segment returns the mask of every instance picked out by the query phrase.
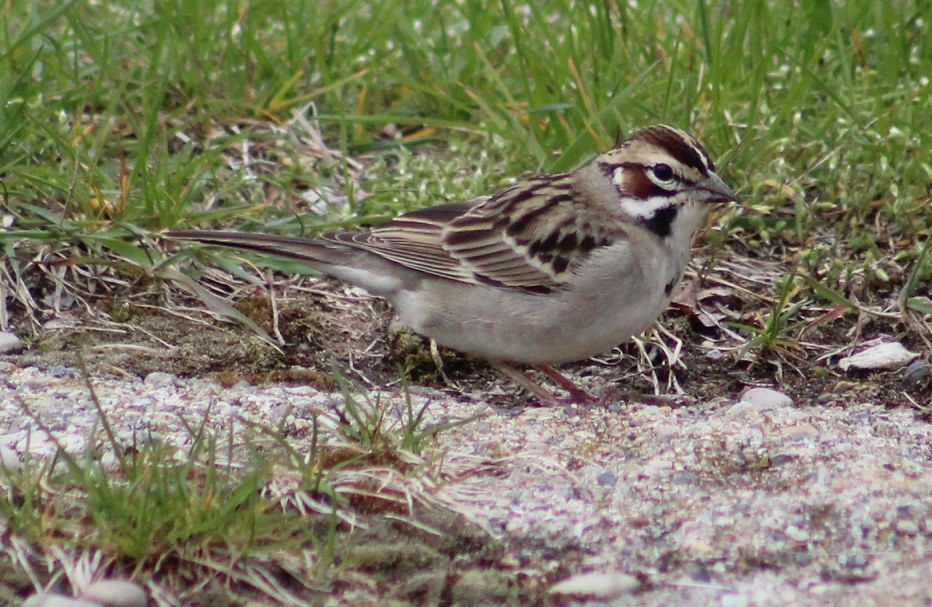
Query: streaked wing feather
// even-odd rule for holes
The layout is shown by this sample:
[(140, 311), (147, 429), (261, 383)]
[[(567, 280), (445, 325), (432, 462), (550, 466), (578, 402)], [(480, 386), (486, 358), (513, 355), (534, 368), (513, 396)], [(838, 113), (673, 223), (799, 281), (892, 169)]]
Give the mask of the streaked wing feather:
[(538, 293), (550, 292), (561, 288), (575, 267), (597, 247), (614, 241), (613, 235), (600, 230), (592, 218), (580, 217), (571, 174), (535, 177), (504, 190), (490, 198), (437, 206), (408, 213), (366, 231), (339, 232), (327, 235), (328, 239), (362, 249), (395, 263), (430, 275), (473, 284), (490, 284)]
[[(444, 243), (450, 254), (469, 267), (481, 281), (538, 292), (548, 292), (560, 288), (567, 280), (570, 272), (598, 246), (606, 245), (613, 240), (608, 233), (599, 233), (597, 227), (580, 215), (572, 180), (569, 174), (536, 177), (499, 193), (486, 203), (451, 221), (444, 231)], [(580, 233), (595, 236), (580, 237)]]
[(394, 263), (431, 275), (456, 281), (479, 284), (470, 270), (449, 254), (442, 243), (442, 227), (457, 217), (467, 212), (485, 198), (465, 202), (440, 205), (406, 213), (368, 230), (336, 232), (325, 235), (325, 239), (344, 244), (372, 253)]

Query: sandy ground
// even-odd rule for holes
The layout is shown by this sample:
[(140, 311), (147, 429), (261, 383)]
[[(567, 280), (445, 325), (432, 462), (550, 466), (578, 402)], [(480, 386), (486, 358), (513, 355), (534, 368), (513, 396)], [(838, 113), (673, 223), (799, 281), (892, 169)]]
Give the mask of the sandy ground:
[[(456, 398), (436, 390), (414, 389), (414, 405), (428, 404), (427, 424), (481, 415), (480, 419), (440, 434), (438, 449), (444, 451), (448, 475), (432, 495), (498, 541), (504, 553), (498, 565), (523, 579), (540, 580), (542, 589), (579, 574), (590, 574), (544, 601), (549, 604), (624, 605), (898, 605), (932, 605), (932, 426), (910, 407), (880, 407), (843, 393), (800, 404), (765, 398), (747, 404), (736, 395), (682, 407), (623, 401), (605, 406), (513, 407), (483, 400), (480, 394)], [(283, 423), (285, 428), (306, 428), (308, 413), (340, 398), (302, 386), (239, 384), (226, 388), (214, 382), (154, 373), (143, 379), (92, 378), (99, 396), (119, 437), (138, 436), (142, 430), (170, 443), (184, 444), (181, 419), (195, 420), (211, 407), (212, 428), (242, 430), (244, 420)], [(81, 377), (69, 367), (26, 364), (15, 357), (0, 358), (0, 446), (9, 453), (44, 458), (55, 450), (23, 413), (24, 401), (69, 449), (82, 450), (97, 417)], [(491, 592), (487, 600), (470, 604), (497, 604)]]

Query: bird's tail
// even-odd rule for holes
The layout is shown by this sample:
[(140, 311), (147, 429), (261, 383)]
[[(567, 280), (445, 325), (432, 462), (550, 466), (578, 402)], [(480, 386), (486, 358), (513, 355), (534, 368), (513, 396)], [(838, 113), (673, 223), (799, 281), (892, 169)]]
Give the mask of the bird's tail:
[(312, 239), (231, 231), (191, 230), (164, 231), (163, 236), (168, 238), (198, 242), (203, 244), (224, 246), (242, 250), (273, 255), (306, 263), (312, 266), (322, 265), (335, 265), (344, 263), (349, 252), (346, 248), (334, 243)]

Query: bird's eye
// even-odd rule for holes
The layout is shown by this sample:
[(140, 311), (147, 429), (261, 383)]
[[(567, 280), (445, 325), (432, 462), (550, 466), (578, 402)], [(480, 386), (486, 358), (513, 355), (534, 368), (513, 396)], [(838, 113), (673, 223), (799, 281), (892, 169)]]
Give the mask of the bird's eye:
[(657, 179), (662, 182), (668, 182), (673, 180), (674, 176), (673, 169), (667, 164), (661, 163), (652, 166), (651, 169)]

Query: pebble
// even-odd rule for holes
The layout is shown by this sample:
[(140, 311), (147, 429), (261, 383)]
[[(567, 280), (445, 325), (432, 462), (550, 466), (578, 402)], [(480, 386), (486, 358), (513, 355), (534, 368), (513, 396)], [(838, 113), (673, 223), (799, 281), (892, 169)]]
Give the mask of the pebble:
[(819, 437), (819, 430), (810, 424), (803, 423), (787, 427), (781, 430), (781, 434), (785, 439), (793, 441), (805, 441), (815, 439)]
[(789, 525), (785, 530), (786, 535), (792, 540), (796, 542), (806, 542), (809, 538), (809, 533), (805, 530), (795, 526), (796, 525)]
[(841, 380), (836, 383), (832, 388), (832, 393), (838, 394), (856, 390), (858, 386), (855, 382), (845, 380)]
[(852, 355), (842, 359), (837, 363), (844, 372), (850, 369), (863, 370), (871, 370), (894, 369), (899, 368), (909, 363), (920, 355), (907, 350), (900, 342), (887, 342), (874, 345)]
[(845, 586), (838, 583), (821, 583), (812, 586), (809, 590), (809, 593), (816, 596), (832, 594), (837, 594), (844, 590)]
[(809, 564), (812, 560), (812, 554), (805, 548), (793, 553), (793, 560), (797, 565), (804, 566)]
[(918, 523), (914, 521), (906, 519), (896, 521), (895, 528), (898, 534), (912, 536), (918, 535), (920, 531)]
[(932, 378), (932, 365), (924, 359), (919, 359), (912, 362), (905, 370), (904, 383), (910, 387), (916, 387)]
[(0, 332), (0, 354), (14, 352), (19, 350), (23, 347), (23, 343), (17, 336), (12, 333), (6, 332)]
[(56, 377), (61, 378), (77, 378), (78, 374), (72, 369), (61, 365), (52, 365), (47, 368), (48, 372)]
[(150, 372), (145, 378), (144, 381), (145, 385), (150, 387), (174, 385), (176, 377), (168, 372)]
[(42, 326), (44, 331), (49, 331), (68, 330), (74, 328), (76, 323), (73, 321), (67, 319), (55, 318), (45, 322)]
[(88, 586), (81, 594), (81, 599), (92, 601), (104, 607), (147, 607), (147, 596), (145, 590), (137, 584), (122, 580), (101, 580)]
[(748, 417), (755, 413), (755, 409), (751, 404), (741, 400), (729, 408), (725, 413), (727, 417), (739, 419), (743, 419)]
[(604, 573), (589, 573), (573, 576), (556, 584), (549, 589), (550, 594), (555, 594), (585, 597), (591, 597), (603, 600), (611, 600), (632, 592), (640, 587), (640, 581), (633, 576), (619, 572), (608, 572)]
[(768, 388), (759, 387), (750, 389), (743, 394), (741, 401), (749, 404), (754, 408), (760, 411), (792, 406), (793, 400), (788, 396), (778, 391)]
[(22, 470), (23, 464), (19, 457), (18, 453), (14, 450), (4, 445), (0, 445), (0, 468), (13, 471)]
[(78, 598), (52, 593), (42, 593), (31, 596), (22, 603), (22, 607), (146, 607), (148, 599), (145, 590), (139, 585), (125, 580), (101, 580), (87, 586)]
[(617, 476), (610, 472), (604, 472), (597, 477), (597, 485), (604, 487), (614, 487), (617, 482)]
[(21, 607), (102, 607), (100, 604), (59, 594), (49, 593), (34, 594), (23, 602)]
[(722, 607), (746, 607), (748, 604), (748, 599), (746, 596), (734, 594), (726, 594), (721, 597), (720, 603)]
[(838, 564), (843, 567), (850, 570), (857, 570), (862, 569), (869, 564), (869, 559), (865, 554), (855, 551), (849, 551), (838, 555), (837, 560)]

